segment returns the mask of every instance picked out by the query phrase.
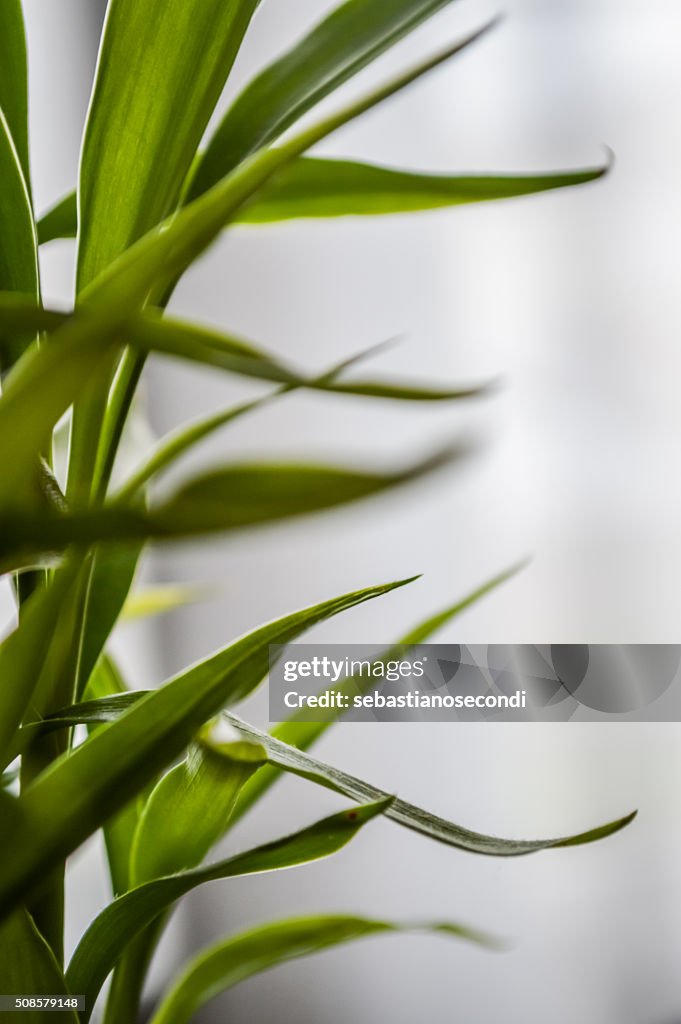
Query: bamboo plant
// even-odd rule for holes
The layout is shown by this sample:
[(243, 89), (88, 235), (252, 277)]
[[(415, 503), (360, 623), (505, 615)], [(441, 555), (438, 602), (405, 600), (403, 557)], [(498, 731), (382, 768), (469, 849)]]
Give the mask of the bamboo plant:
[[(620, 829), (630, 817), (566, 838), (518, 842), (479, 834), (410, 805), (314, 758), (308, 750), (333, 722), (306, 724), (294, 718), (266, 734), (243, 721), (232, 709), (267, 677), (269, 645), (286, 643), (345, 609), (383, 597), (410, 580), (368, 586), (261, 626), (151, 691), (127, 688), (106, 644), (128, 600), (141, 553), (148, 543), (238, 530), (247, 544), (249, 528), (335, 507), (405, 483), (466, 454), (456, 447), (395, 472), (291, 461), (232, 462), (192, 476), (159, 499), (156, 482), (209, 435), (284, 394), (306, 389), (387, 402), (447, 402), (473, 397), (482, 389), (345, 377), (351, 359), (321, 375), (293, 366), (285, 356), (217, 329), (207, 329), (167, 316), (175, 285), (223, 231), (289, 219), (396, 214), (518, 196), (595, 181), (605, 168), (534, 175), (435, 175), (308, 155), (317, 143), (473, 45), (482, 31), (458, 40), (378, 86), (316, 118), (317, 105), (451, 0), (346, 0), (248, 83), (207, 138), (207, 128), (259, 4), (257, 0), (109, 0), (92, 90), (76, 190), (39, 219), (32, 201), (28, 138), (27, 59), (21, 0), (0, 0), (0, 571), (12, 580), (18, 621), (0, 646), (0, 823), (0, 967), (4, 994), (85, 996), (84, 1008), (62, 1010), (70, 1021), (88, 1022), (108, 978), (105, 1024), (129, 1024), (138, 1018), (149, 963), (173, 908), (192, 889), (215, 880), (290, 867), (333, 855), (378, 815), (462, 851), (504, 857), (594, 841)], [(153, 1024), (181, 1024), (211, 997), (264, 968), (332, 945), (409, 926), (339, 914), (274, 922), (227, 938), (199, 953), (155, 1006)], [(151, 354), (266, 383), (268, 394), (189, 425), (160, 442), (122, 482), (113, 474), (140, 377)], [(257, 848), (206, 864), (212, 848), (284, 771), (347, 796), (350, 808)], [(66, 966), (63, 948), (65, 860), (89, 837), (103, 831), (113, 900), (91, 922)], [(39, 246), (69, 236), (76, 238), (76, 288), (70, 312), (46, 308), (40, 299)], [(398, 642), (407, 647), (425, 640), (504, 576), (425, 620)], [(458, 922), (437, 922), (414, 927), (485, 944), (486, 937)], [(56, 429), (69, 431), (67, 469), (55, 469), (53, 447)], [(35, 1005), (21, 1020), (42, 1020), (44, 1011)]]

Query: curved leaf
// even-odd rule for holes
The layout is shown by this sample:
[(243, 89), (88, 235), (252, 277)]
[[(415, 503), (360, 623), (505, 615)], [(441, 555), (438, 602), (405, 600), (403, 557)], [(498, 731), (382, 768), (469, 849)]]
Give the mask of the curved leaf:
[[(599, 827), (572, 836), (543, 840), (508, 840), (471, 831), (396, 798), (385, 812), (386, 816), (406, 827), (438, 841), (470, 852), (494, 856), (519, 856), (546, 849), (577, 845), (593, 842), (619, 831), (632, 821), (636, 812)], [(270, 763), (315, 783), (360, 801), (377, 800), (387, 797), (382, 791), (347, 773), (314, 759), (310, 755), (290, 746), (244, 722), (234, 714), (224, 711), (223, 716), (245, 740), (262, 745), (267, 753)]]
[(37, 225), (38, 240), (40, 245), (46, 244), (54, 240), (73, 238), (77, 237), (78, 227), (77, 199), (75, 191), (65, 196), (39, 218)]
[(305, 829), (215, 864), (148, 882), (130, 891), (106, 907), (92, 922), (79, 943), (67, 971), (67, 980), (73, 991), (85, 994), (87, 1007), (91, 1007), (126, 943), (188, 892), (207, 882), (294, 867), (331, 855), (344, 847), (362, 827), (385, 809), (386, 801), (356, 807), (328, 817)]
[(346, 915), (325, 915), (290, 919), (262, 925), (243, 933), (225, 939), (203, 951), (190, 962), (164, 998), (151, 1020), (151, 1024), (187, 1024), (203, 1005), (219, 994), (253, 975), (294, 959), (307, 956), (335, 946), (374, 935), (399, 932), (420, 932), (456, 937), (494, 948), (487, 937), (464, 926), (449, 924), (427, 924), (407, 925)]
[(225, 115), (203, 154), (198, 158), (189, 188), (189, 198), (194, 198), (213, 186), (253, 152), (271, 142), (315, 105), (439, 10), (447, 6), (452, 0), (391, 0), (390, 4), (375, 0), (346, 0), (291, 49), (257, 76), (239, 96)]
[(288, 643), (308, 628), (344, 610), (385, 594), (409, 581), (402, 581), (351, 593), (300, 611), (264, 626), (171, 680), (161, 689), (146, 695), (108, 728), (96, 730), (86, 742), (43, 772), (18, 802), (22, 815), (4, 849), (0, 872), (0, 916), (7, 916), (39, 882), (47, 869), (76, 848), (182, 752), (200, 727), (226, 705), (242, 699), (262, 681), (268, 670), (270, 644)]

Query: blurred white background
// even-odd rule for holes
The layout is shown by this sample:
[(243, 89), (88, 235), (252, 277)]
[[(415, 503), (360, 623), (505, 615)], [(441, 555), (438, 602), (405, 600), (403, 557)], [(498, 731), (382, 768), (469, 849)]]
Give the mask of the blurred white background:
[[(469, 469), (368, 504), (280, 529), (153, 555), (152, 578), (213, 581), (222, 589), (213, 602), (176, 614), (145, 634), (119, 637), (135, 685), (147, 686), (266, 619), (352, 588), (422, 572), (421, 582), (336, 620), (316, 635), (340, 641), (388, 642), (415, 622), (529, 553), (534, 558), (520, 576), (460, 618), (441, 639), (473, 643), (678, 642), (681, 494), (677, 471), (681, 421), (676, 274), (681, 205), (678, 186), (681, 7), (672, 0), (505, 0), (506, 20), (491, 36), (402, 96), (331, 139), (325, 152), (437, 170), (527, 170), (594, 165), (611, 145), (617, 160), (609, 178), (585, 188), (514, 201), (394, 219), (297, 224), (230, 232), (194, 270), (176, 296), (174, 311), (243, 334), (307, 367), (326, 367), (345, 355), (397, 334), (404, 339), (371, 369), (442, 381), (502, 377), (500, 393), (466, 408), (430, 410), (342, 398), (291, 397), (206, 445), (205, 460), (255, 453), (309, 453), (375, 464), (400, 461), (471, 429), (487, 437), (486, 451)], [(420, 725), (339, 725), (319, 748), (320, 756), (470, 827), (509, 836), (548, 835), (579, 830), (640, 807), (634, 826), (603, 844), (510, 861), (471, 857), (380, 822), (335, 859), (288, 874), (215, 885), (188, 901), (155, 970), (158, 985), (191, 949), (249, 923), (304, 912), (347, 909), (390, 918), (459, 918), (509, 938), (513, 951), (497, 956), (434, 938), (396, 938), (359, 945), (286, 967), (247, 983), (202, 1012), (200, 1021), (407, 1022), (428, 1014), (462, 1022), (672, 1024), (681, 1020), (681, 878), (677, 854), (681, 839), (679, 726)], [(102, 4), (93, 0), (25, 0), (31, 50), (33, 169), (38, 204), (44, 208), (73, 186)], [(247, 393), (242, 385), (179, 365), (158, 364), (146, 380), (147, 405), (157, 433)], [(264, 1), (228, 93), (332, 6), (325, 0)], [(336, 805), (332, 796), (300, 782), (285, 781), (228, 842), (239, 847), (291, 829)], [(462, 0), (349, 86), (349, 92), (481, 22), (498, 9), (483, 0)], [(79, 905), (70, 927), (72, 944), (104, 891), (97, 848), (77, 858), (71, 886)], [(45, 251), (45, 297), (69, 302), (73, 246), (60, 242)], [(266, 722), (263, 695), (248, 709), (255, 721)]]

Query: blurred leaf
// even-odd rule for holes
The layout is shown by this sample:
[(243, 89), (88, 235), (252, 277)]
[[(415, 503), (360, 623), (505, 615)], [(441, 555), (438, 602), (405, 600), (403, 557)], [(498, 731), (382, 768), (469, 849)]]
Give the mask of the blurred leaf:
[(367, 0), (348, 0), (332, 12), (307, 35), (254, 79), (238, 97), (226, 113), (204, 152), (197, 160), (189, 189), (189, 198), (195, 198), (213, 186), (253, 152), (270, 143), (314, 106), (438, 11), (448, 5), (451, 0), (391, 0), (390, 4)]
[(199, 865), (212, 847), (226, 832), (232, 811), (241, 787), (266, 758), (260, 747), (248, 743), (214, 744), (202, 742), (191, 745), (186, 757), (161, 778), (147, 800), (134, 837), (131, 859), (131, 883), (135, 887), (147, 881)]
[(490, 940), (478, 932), (460, 925), (424, 924), (410, 926), (346, 915), (318, 915), (269, 923), (223, 940), (199, 953), (187, 966), (164, 997), (151, 1020), (151, 1024), (187, 1024), (205, 1003), (247, 978), (293, 959), (304, 957), (338, 945), (378, 934), (415, 931), (453, 936), (490, 947)]
[(412, 212), (521, 196), (587, 183), (603, 176), (607, 169), (602, 167), (571, 172), (536, 175), (438, 175), (411, 172), (344, 160), (300, 158), (277, 176), (243, 212), (239, 220), (251, 223), (265, 223), (298, 218), (322, 218), (344, 216), (370, 216)]
[(67, 757), (61, 759), (39, 777), (20, 799), (21, 819), (11, 833), (0, 867), (0, 915), (5, 916), (37, 885), (48, 868), (75, 849), (124, 805), (185, 749), (201, 726), (226, 705), (241, 700), (261, 682), (268, 670), (269, 645), (288, 643), (310, 627), (344, 610), (385, 594), (409, 581), (402, 581), (347, 594), (288, 616), (264, 626), (178, 676), (157, 691), (146, 695), (108, 728), (100, 729)]
[(235, 465), (208, 473), (186, 484), (163, 504), (151, 509), (113, 504), (100, 509), (58, 516), (41, 515), (7, 516), (0, 518), (0, 569), (7, 571), (32, 562), (44, 555), (57, 553), (71, 546), (86, 547), (101, 542), (137, 542), (148, 539), (166, 540), (245, 528), (337, 507), (417, 479), (448, 463), (465, 459), (470, 453), (470, 448), (463, 444), (392, 473), (373, 473), (332, 467), (289, 464)]
[[(512, 577), (520, 567), (514, 567), (484, 584), (434, 615), (428, 617), (404, 635), (389, 649), (381, 660), (390, 660), (396, 657), (402, 657), (410, 648), (428, 641), (434, 633), (450, 622), (472, 605)], [(327, 719), (313, 722), (301, 720), (306, 717), (303, 711), (296, 712), (287, 721), (275, 725), (270, 731), (274, 738), (304, 751), (309, 749), (338, 719), (339, 713), (337, 709), (329, 708)], [(239, 820), (281, 776), (281, 770), (274, 765), (268, 764), (259, 769), (243, 787), (232, 817), (233, 823)], [(360, 680), (351, 677), (348, 681), (348, 688), (356, 687)], [(334, 689), (344, 689), (342, 684)]]
[[(0, 109), (3, 113), (18, 156), (24, 179), (30, 191), (28, 128), (28, 76), (25, 33), (21, 0), (3, 0), (0, 4), (0, 66), (2, 70), (0, 77)], [(3, 173), (2, 180), (5, 188), (5, 177)]]
[(78, 217), (76, 192), (71, 192), (42, 215), (37, 224), (37, 228), (39, 244), (46, 244), (53, 240), (75, 238), (78, 232)]
[[(2, 966), (2, 991), (15, 996), (37, 996), (41, 995), (66, 996), (70, 994), (62, 973), (50, 947), (38, 931), (31, 917), (23, 907), (0, 925), (0, 962)], [(26, 1024), (44, 1024), (46, 1011), (42, 1009), (8, 1011), (6, 1019), (10, 1020), (12, 1016)], [(58, 1020), (79, 1024), (78, 1013), (74, 1010), (62, 1010)]]
[[(290, 868), (331, 855), (344, 847), (362, 827), (385, 809), (385, 801), (352, 808), (330, 816), (298, 832), (209, 866), (150, 881), (130, 891), (105, 908), (92, 922), (79, 943), (67, 971), (67, 980), (73, 991), (85, 994), (87, 1007), (91, 1009), (103, 984), (127, 943), (137, 934), (184, 895), (206, 882)], [(89, 1019), (86, 1012), (82, 1021)]]
[(164, 614), (194, 604), (207, 601), (216, 596), (217, 588), (206, 584), (159, 584), (142, 587), (130, 593), (122, 609), (121, 616), (122, 621), (132, 621)]

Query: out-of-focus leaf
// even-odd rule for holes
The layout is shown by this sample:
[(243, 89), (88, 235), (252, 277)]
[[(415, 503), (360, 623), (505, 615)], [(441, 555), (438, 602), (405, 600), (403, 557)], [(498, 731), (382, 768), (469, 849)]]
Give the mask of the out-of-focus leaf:
[[(400, 638), (384, 655), (384, 660), (390, 660), (396, 657), (403, 657), (405, 652), (417, 645), (427, 642), (433, 634), (446, 625), (472, 605), (512, 577), (520, 567), (515, 567), (499, 575), (435, 614), (428, 617)], [(337, 719), (340, 712), (330, 707), (327, 719), (313, 722), (301, 720), (307, 717), (301, 712), (296, 712), (286, 721), (275, 725), (270, 732), (274, 738), (304, 751), (309, 750)], [(243, 787), (232, 816), (233, 823), (239, 820), (281, 776), (281, 770), (269, 763), (259, 769)], [(348, 680), (348, 688), (356, 687), (359, 681), (356, 677)], [(334, 689), (344, 688), (342, 683)]]
[(187, 1024), (203, 1005), (219, 994), (250, 977), (283, 963), (370, 936), (400, 932), (420, 932), (455, 937), (493, 948), (490, 938), (462, 925), (442, 923), (407, 925), (346, 915), (318, 915), (269, 923), (223, 940), (199, 953), (187, 966), (162, 1000), (150, 1024)]
[[(0, 290), (21, 293), (37, 301), (38, 289), (37, 243), (29, 194), (17, 151), (13, 142), (6, 117), (0, 108), (0, 209)], [(5, 370), (15, 362), (30, 340), (30, 336), (14, 335), (8, 336), (3, 331), (0, 335), (0, 369)], [(4, 16), (0, 15), (0, 31)], [(10, 1), (10, 8), (15, 5)], [(0, 43), (0, 50), (5, 48)], [(6, 71), (3, 65), (2, 74)]]
[(260, 747), (247, 743), (223, 744), (219, 746), (208, 741), (192, 744), (185, 759), (161, 778), (147, 800), (134, 837), (131, 856), (131, 883), (135, 887), (147, 881), (194, 867), (199, 864), (228, 828), (230, 817), (241, 787), (266, 758)]
[(206, 584), (159, 584), (145, 586), (130, 593), (122, 609), (121, 617), (123, 621), (132, 621), (164, 614), (194, 604), (207, 601), (216, 595), (216, 588)]
[(40, 245), (46, 244), (53, 240), (75, 238), (78, 232), (77, 194), (73, 192), (65, 196), (41, 216), (37, 224), (38, 241)]
[(466, 459), (472, 449), (463, 444), (392, 473), (373, 473), (332, 467), (283, 464), (233, 466), (211, 472), (185, 485), (162, 505), (149, 509), (118, 505), (60, 516), (7, 516), (0, 518), (0, 569), (7, 571), (33, 562), (42, 556), (57, 553), (70, 546), (85, 547), (102, 542), (137, 542), (148, 539), (166, 540), (245, 528), (337, 507), (415, 480), (446, 464)]
[(146, 695), (108, 728), (100, 729), (67, 757), (56, 762), (20, 797), (21, 819), (11, 833), (0, 867), (0, 916), (7, 916), (38, 883), (48, 868), (78, 847), (84, 840), (126, 804), (185, 749), (198, 730), (223, 707), (243, 699), (267, 675), (269, 645), (290, 642), (308, 628), (344, 610), (385, 594), (409, 581), (402, 581), (347, 594), (280, 619), (259, 629), (178, 676), (157, 691)]
[[(67, 979), (72, 990), (85, 995), (87, 1008), (91, 1008), (107, 976), (111, 971), (127, 942), (183, 896), (206, 882), (290, 868), (331, 855), (344, 847), (363, 826), (385, 810), (386, 800), (357, 807), (332, 815), (298, 832), (209, 866), (150, 881), (130, 891), (105, 908), (93, 921), (80, 941), (67, 971)], [(89, 1018), (86, 1010), (84, 1021)]]
[[(25, 33), (21, 0), (3, 0), (0, 4), (0, 67), (2, 71), (0, 78), (0, 110), (4, 114), (19, 160), (25, 182), (29, 184), (28, 103), (28, 76)], [(5, 186), (5, 179), (3, 174), (3, 189)]]
[(522, 196), (587, 183), (603, 176), (608, 168), (591, 168), (580, 171), (534, 175), (438, 175), (411, 172), (344, 160), (301, 158), (278, 175), (243, 212), (238, 219), (249, 223), (267, 223), (291, 219), (398, 214)]
[(258, 75), (238, 97), (223, 118), (204, 153), (198, 158), (190, 184), (189, 197), (194, 198), (213, 186), (252, 153), (276, 139), (304, 114), (427, 19), (446, 6), (452, 0), (393, 0), (389, 3), (378, 3), (374, 0), (346, 0), (286, 53)]
[[(31, 917), (24, 908), (20, 908), (0, 925), (0, 962), (2, 966), (2, 990), (13, 996), (70, 996), (63, 974), (49, 946), (37, 929)], [(38, 1008), (9, 1011), (6, 1019), (11, 1020), (11, 1016), (27, 1024), (44, 1024), (46, 1010)], [(59, 1019), (74, 1024), (80, 1024), (76, 1010), (62, 1010)]]

